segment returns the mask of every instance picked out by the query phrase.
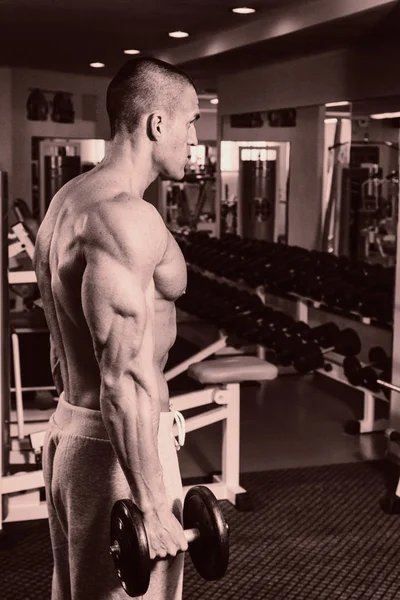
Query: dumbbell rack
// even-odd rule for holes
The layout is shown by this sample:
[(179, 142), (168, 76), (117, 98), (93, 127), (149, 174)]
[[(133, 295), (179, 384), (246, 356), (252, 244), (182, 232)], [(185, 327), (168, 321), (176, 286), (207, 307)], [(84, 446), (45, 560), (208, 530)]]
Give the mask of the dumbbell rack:
[[(330, 372), (320, 368), (316, 372), (357, 390), (363, 395), (363, 415), (361, 419), (349, 422), (346, 426), (346, 432), (354, 434), (359, 433), (369, 433), (383, 431), (388, 427), (388, 419), (376, 419), (376, 405), (377, 401), (388, 402), (383, 393), (373, 393), (365, 388), (352, 386), (344, 375), (342, 365), (343, 361), (343, 357), (334, 353), (330, 353), (326, 355), (326, 361), (333, 366)], [(188, 263), (191, 269), (200, 273), (209, 278), (232, 286), (239, 290), (258, 295), (265, 305), (269, 305), (275, 301), (278, 296), (265, 292), (263, 285), (256, 288), (251, 288), (243, 282), (234, 281), (224, 277), (218, 276), (211, 272), (192, 264)], [(290, 294), (290, 300), (295, 302), (295, 319), (309, 324), (309, 310), (310, 306), (317, 309), (321, 307), (322, 303), (306, 298), (301, 297), (295, 294)], [(354, 314), (364, 325), (371, 325), (371, 319), (354, 313)], [(257, 346), (257, 354), (259, 358), (265, 358), (265, 348)], [(292, 366), (288, 368), (283, 368), (281, 372), (293, 372)]]
[[(373, 393), (369, 390), (360, 386), (356, 387), (351, 384), (344, 375), (342, 365), (343, 361), (343, 357), (334, 353), (330, 353), (325, 357), (332, 367), (332, 371), (327, 371), (323, 369), (318, 369), (317, 372), (322, 375), (330, 378), (359, 391), (363, 396), (363, 415), (362, 419), (348, 423), (349, 430), (348, 433), (369, 433), (385, 431), (388, 426), (388, 419), (376, 419), (376, 400), (387, 402), (387, 400), (383, 393)], [(309, 323), (309, 308), (312, 307), (318, 309), (322, 306), (322, 303), (293, 294), (293, 299), (296, 304), (295, 311), (296, 319)], [(367, 325), (371, 325), (371, 319), (354, 313), (354, 316), (358, 317), (363, 324)], [(266, 301), (269, 296), (265, 294), (261, 296)]]
[(356, 387), (350, 384), (344, 375), (342, 366), (343, 358), (335, 353), (330, 353), (327, 355), (327, 361), (332, 367), (332, 371), (326, 371), (323, 369), (318, 369), (316, 372), (332, 379), (359, 391), (363, 394), (363, 419), (351, 421), (346, 424), (346, 432), (352, 434), (377, 432), (386, 430), (388, 426), (388, 419), (376, 419), (376, 400), (381, 401), (388, 402), (385, 396), (381, 393), (373, 393), (365, 388), (358, 386)]

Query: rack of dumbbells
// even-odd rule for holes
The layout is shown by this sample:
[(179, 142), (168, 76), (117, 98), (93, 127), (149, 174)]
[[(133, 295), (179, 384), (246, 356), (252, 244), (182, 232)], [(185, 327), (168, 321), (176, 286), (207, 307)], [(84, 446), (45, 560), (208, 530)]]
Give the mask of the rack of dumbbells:
[[(177, 303), (178, 308), (216, 326), (227, 334), (229, 346), (237, 348), (250, 344), (273, 353), (273, 361), (279, 366), (292, 368), (300, 374), (319, 372), (345, 384), (358, 387), (364, 398), (364, 418), (346, 423), (345, 430), (353, 434), (385, 430), (388, 424), (386, 419), (376, 419), (376, 400), (389, 400), (387, 388), (376, 382), (390, 379), (390, 359), (381, 348), (370, 350), (370, 365), (364, 365), (355, 357), (361, 352), (361, 340), (353, 328), (340, 329), (336, 323), (330, 322), (312, 328), (308, 323), (308, 308), (312, 306), (371, 324), (390, 329), (393, 316), (394, 269), (366, 263), (357, 263), (343, 257), (251, 239), (246, 240), (230, 234), (219, 239), (202, 232), (183, 232), (175, 232), (175, 237), (185, 257), (188, 268), (188, 281), (187, 292)], [(290, 299), (296, 302), (295, 318), (269, 305), (271, 295)], [(380, 375), (374, 368), (384, 371)]]

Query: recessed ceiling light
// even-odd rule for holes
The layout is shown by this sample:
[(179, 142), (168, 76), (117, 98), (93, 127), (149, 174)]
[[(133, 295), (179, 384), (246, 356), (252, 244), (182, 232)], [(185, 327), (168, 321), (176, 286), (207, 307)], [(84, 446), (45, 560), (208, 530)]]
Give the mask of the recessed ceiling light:
[(105, 64), (100, 62), (92, 62), (94, 63), (90, 63), (90, 66), (94, 68), (101, 68), (105, 66)]
[(128, 49), (124, 50), (124, 53), (130, 55), (135, 55), (140, 53), (140, 50), (134, 49)]
[(175, 32), (171, 32), (168, 34), (170, 37), (177, 38), (184, 38), (189, 36), (190, 35), (186, 32), (180, 31), (173, 31)]
[(251, 14), (255, 12), (255, 10), (254, 8), (246, 7), (238, 7), (240, 8), (236, 8), (232, 9), (232, 12), (239, 14)]
[(394, 112), (380, 113), (372, 114), (369, 116), (373, 119), (384, 119), (399, 118), (400, 116), (400, 112), (396, 111), (398, 112)]
[(212, 98), (211, 100), (210, 98), (210, 103), (212, 104), (216, 104), (214, 105), (218, 104), (219, 101), (218, 98)]
[(333, 102), (325, 104), (326, 107), (330, 107), (343, 106), (347, 105), (350, 103), (347, 101), (336, 101), (338, 102)]

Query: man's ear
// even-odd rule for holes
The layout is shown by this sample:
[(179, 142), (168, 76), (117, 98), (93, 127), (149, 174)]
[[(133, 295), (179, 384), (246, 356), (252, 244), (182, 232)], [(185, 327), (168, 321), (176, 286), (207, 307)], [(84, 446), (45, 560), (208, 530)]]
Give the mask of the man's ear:
[(158, 141), (162, 135), (165, 122), (164, 115), (159, 112), (157, 113), (153, 113), (148, 116), (147, 125), (147, 135), (151, 141)]

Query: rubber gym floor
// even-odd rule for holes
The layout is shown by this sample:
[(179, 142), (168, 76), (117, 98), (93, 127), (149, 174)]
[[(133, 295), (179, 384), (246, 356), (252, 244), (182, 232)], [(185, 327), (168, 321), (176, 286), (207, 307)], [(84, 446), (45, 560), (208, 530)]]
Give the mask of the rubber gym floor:
[[(184, 599), (324, 600), (390, 600), (400, 598), (400, 516), (384, 514), (379, 505), (379, 499), (397, 484), (397, 468), (384, 460), (385, 443), (382, 434), (351, 437), (342, 433), (345, 420), (361, 416), (361, 402), (354, 391), (322, 377), (310, 375), (305, 377), (285, 376), (261, 386), (255, 383), (243, 384), (241, 392), (241, 483), (249, 492), (255, 507), (252, 512), (239, 512), (225, 500), (221, 505), (230, 527), (230, 565), (226, 577), (221, 581), (209, 583), (200, 579), (187, 557), (185, 566)], [(0, 551), (0, 599), (5, 600), (49, 600), (50, 594), (52, 560), (47, 521), (8, 524)], [(188, 434), (185, 446), (179, 453), (182, 475), (187, 482), (220, 470), (220, 423), (201, 430)], [(169, 361), (173, 364), (190, 350), (188, 343), (179, 339)], [(173, 393), (187, 388), (188, 380), (183, 376), (174, 382)]]

